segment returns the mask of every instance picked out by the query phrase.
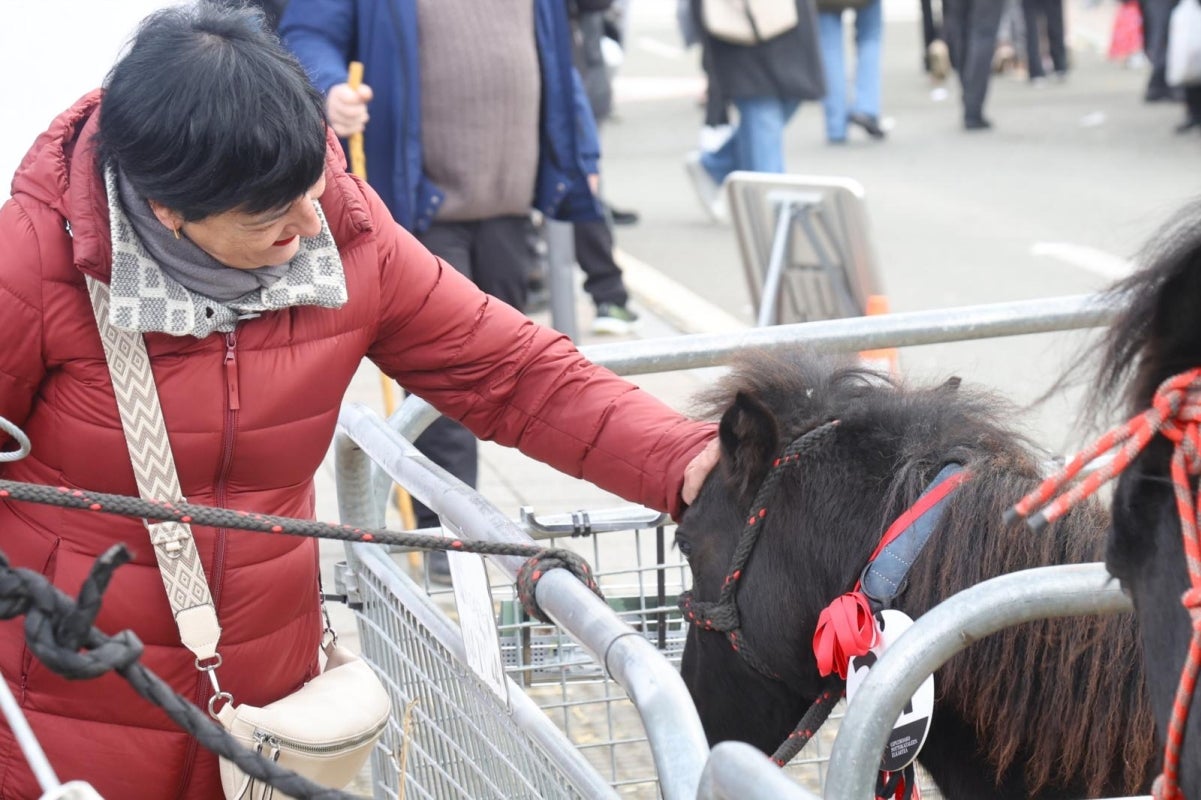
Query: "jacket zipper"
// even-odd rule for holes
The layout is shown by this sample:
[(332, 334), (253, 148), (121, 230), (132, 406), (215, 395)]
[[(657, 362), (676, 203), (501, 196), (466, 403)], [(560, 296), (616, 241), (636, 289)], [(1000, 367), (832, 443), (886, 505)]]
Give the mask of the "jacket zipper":
[[(240, 408), (240, 395), (238, 369), (236, 354), (237, 337), (236, 330), (225, 334), (224, 372), (227, 397), (221, 459), (215, 485), (215, 499), (218, 507), (225, 508), (227, 500), (227, 482), (232, 463), (238, 412)], [(212, 591), (214, 605), (219, 607), (219, 602), (226, 545), (227, 529), (218, 529), (213, 568), (214, 580)]]
[[(233, 458), (233, 450), (238, 411), (240, 407), (240, 389), (236, 354), (237, 340), (236, 330), (225, 334), (225, 350), (223, 358), (223, 367), (227, 401), (222, 442), (222, 451), (215, 483), (215, 505), (220, 508), (226, 507), (227, 481)], [(216, 542), (212, 573), (211, 595), (215, 608), (219, 608), (226, 546), (227, 529), (217, 529)], [(191, 779), (198, 743), (191, 739), (181, 773), (180, 796), (184, 793)], [(208, 682), (201, 682), (197, 694), (197, 704), (203, 707), (208, 687)]]

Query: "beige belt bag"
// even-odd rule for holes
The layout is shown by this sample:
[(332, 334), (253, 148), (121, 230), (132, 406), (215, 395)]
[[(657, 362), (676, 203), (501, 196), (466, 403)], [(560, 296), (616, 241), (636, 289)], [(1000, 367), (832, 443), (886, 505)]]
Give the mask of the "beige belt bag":
[[(340, 789), (350, 783), (362, 767), (387, 724), (391, 708), (389, 696), (370, 667), (347, 649), (332, 643), (325, 651), (328, 658), (325, 670), (298, 691), (263, 707), (227, 704), (216, 714), (222, 725), (245, 746), (261, 755), (322, 785)], [(231, 800), (268, 800), (285, 796), (273, 793), (270, 786), (253, 780), (229, 761), (220, 759), (220, 772), (224, 793)]]

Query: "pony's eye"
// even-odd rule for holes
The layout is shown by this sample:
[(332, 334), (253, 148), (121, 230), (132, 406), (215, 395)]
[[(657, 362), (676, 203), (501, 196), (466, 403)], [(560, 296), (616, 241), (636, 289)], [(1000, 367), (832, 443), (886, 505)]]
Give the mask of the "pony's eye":
[(681, 554), (686, 558), (690, 558), (692, 547), (690, 542), (681, 533), (678, 528), (674, 540), (674, 544)]

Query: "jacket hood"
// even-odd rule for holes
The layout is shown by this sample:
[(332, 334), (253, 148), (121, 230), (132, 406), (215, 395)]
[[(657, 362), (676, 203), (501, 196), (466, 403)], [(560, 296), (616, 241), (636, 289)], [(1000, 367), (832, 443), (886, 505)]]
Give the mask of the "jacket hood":
[(38, 137), (23, 159), (14, 176), (11, 189), (12, 196), (26, 195), (60, 213), (71, 226), (76, 267), (107, 283), (111, 250), (105, 191), (99, 171), (95, 167), (94, 135), (98, 128), (98, 112), (103, 90), (96, 89), (86, 94), (67, 110), (56, 117), (46, 131)]
[[(67, 110), (60, 114), (36, 140), (19, 165), (13, 179), (11, 190), (12, 196), (25, 195), (59, 213), (69, 223), (73, 244), (75, 267), (107, 284), (109, 280), (112, 250), (107, 198), (101, 172), (96, 163), (95, 135), (98, 131), (102, 90), (96, 89), (86, 94)], [(339, 181), (329, 180), (326, 191), (320, 199), (327, 212), (335, 238), (339, 242), (371, 229), (370, 217), (361, 201)], [(326, 176), (330, 177), (346, 173), (346, 162), (342, 148), (331, 129), (327, 129)]]

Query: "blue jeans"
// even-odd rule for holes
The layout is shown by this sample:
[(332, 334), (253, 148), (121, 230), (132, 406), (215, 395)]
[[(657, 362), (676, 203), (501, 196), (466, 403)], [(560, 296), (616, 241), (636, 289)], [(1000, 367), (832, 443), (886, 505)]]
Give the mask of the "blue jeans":
[(766, 97), (741, 98), (733, 101), (738, 111), (738, 124), (733, 134), (717, 151), (702, 153), (701, 163), (717, 183), (721, 183), (729, 173), (738, 170), (772, 173), (784, 173), (783, 134), (784, 128), (799, 106), (799, 100)]
[(827, 81), (827, 92), (823, 101), (827, 140), (840, 141), (846, 139), (848, 113), (857, 113), (876, 118), (880, 116), (881, 72), (881, 56), (883, 27), (882, 0), (873, 0), (870, 4), (855, 11), (855, 34), (856, 56), (854, 100), (848, 112), (846, 92), (847, 86), (843, 41), (842, 13), (824, 12), (818, 14), (819, 38)]

